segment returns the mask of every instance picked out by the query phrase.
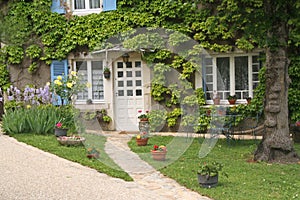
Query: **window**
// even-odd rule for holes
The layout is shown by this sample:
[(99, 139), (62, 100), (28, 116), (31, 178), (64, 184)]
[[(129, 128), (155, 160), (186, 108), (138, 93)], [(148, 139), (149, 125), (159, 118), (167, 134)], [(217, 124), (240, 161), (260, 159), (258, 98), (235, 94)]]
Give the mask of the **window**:
[(259, 81), (258, 78), (258, 73), (260, 69), (259, 57), (258, 54), (251, 54), (249, 55), (228, 55), (204, 58), (204, 63), (203, 74), (205, 74), (203, 78), (203, 84), (207, 100), (212, 100), (213, 94), (215, 90), (217, 92), (221, 99), (226, 100), (230, 94), (236, 94), (238, 99), (245, 99), (249, 96), (253, 96), (253, 91), (257, 86)]
[(79, 76), (81, 76), (81, 81), (85, 83), (87, 83), (87, 82), (91, 84), (91, 87), (87, 88), (83, 91), (77, 94), (77, 100), (82, 100), (86, 101), (87, 99), (98, 100), (103, 100), (104, 98), (103, 77), (103, 62), (101, 61), (76, 61), (75, 64), (75, 68), (78, 73)]
[(73, 0), (74, 2), (74, 8), (75, 10), (82, 9), (95, 9), (100, 8), (100, 0)]

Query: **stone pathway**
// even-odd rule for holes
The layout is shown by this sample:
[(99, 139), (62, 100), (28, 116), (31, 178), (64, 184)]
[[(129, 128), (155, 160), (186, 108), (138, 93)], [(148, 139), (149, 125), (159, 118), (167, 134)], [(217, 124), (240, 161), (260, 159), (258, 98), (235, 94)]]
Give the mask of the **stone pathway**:
[(146, 162), (140, 159), (138, 155), (130, 151), (129, 147), (127, 146), (127, 142), (132, 138), (125, 134), (112, 134), (107, 136), (107, 141), (105, 149), (106, 153), (125, 171), (132, 177), (137, 184), (144, 187), (148, 190), (154, 191), (156, 193), (167, 199), (174, 200), (180, 199), (181, 200), (209, 200), (209, 198), (203, 196), (184, 187), (180, 185), (174, 180), (166, 177), (156, 170)]

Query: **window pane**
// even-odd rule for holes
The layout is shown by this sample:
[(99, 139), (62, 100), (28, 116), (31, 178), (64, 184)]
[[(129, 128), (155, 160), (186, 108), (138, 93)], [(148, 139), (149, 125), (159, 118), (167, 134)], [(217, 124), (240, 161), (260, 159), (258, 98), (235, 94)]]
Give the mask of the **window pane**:
[(103, 88), (103, 75), (102, 77), (103, 69), (103, 65), (102, 61), (91, 61), (92, 73), (92, 99), (98, 99), (96, 100), (104, 99), (103, 93), (104, 95)]
[(85, 9), (85, 0), (75, 0), (74, 3), (75, 10), (76, 9)]
[(90, 7), (91, 9), (96, 8), (100, 8), (100, 0), (90, 0), (89, 3), (90, 3)]
[(236, 57), (234, 58), (235, 64), (235, 90), (248, 90), (248, 57), (246, 56), (242, 56), (240, 57)]
[[(76, 68), (78, 72), (78, 74), (80, 77), (80, 83), (86, 84), (84, 83), (88, 82), (87, 66), (87, 62), (85, 61), (76, 61)], [(77, 95), (77, 99), (80, 100), (84, 100), (88, 99), (88, 89), (86, 88), (82, 89), (84, 90), (78, 91)]]
[(217, 90), (223, 91), (225, 90), (229, 90), (230, 88), (230, 79), (229, 62), (229, 57), (226, 57), (222, 58), (217, 58)]

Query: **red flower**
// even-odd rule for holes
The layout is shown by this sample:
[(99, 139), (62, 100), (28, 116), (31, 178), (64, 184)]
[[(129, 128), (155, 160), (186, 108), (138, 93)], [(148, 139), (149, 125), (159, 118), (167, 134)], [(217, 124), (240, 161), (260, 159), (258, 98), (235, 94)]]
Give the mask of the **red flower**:
[(143, 110), (138, 110), (138, 113), (141, 113), (142, 111)]
[(158, 145), (154, 145), (153, 147), (155, 151), (156, 150), (159, 148)]
[(57, 128), (61, 128), (62, 127), (62, 123), (60, 122), (59, 121), (56, 125)]

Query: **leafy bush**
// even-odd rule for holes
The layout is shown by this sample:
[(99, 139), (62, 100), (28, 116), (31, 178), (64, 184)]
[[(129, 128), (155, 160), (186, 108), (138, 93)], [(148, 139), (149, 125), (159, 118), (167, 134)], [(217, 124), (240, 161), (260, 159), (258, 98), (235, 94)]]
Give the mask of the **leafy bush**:
[(33, 133), (42, 134), (53, 133), (54, 127), (57, 122), (61, 122), (65, 124), (72, 132), (76, 132), (75, 121), (77, 113), (76, 109), (72, 106), (65, 106), (57, 107), (50, 105), (44, 105), (36, 106), (29, 108), (22, 108), (16, 109), (10, 112), (7, 112), (3, 117), (3, 129), (7, 134), (18, 133)]

